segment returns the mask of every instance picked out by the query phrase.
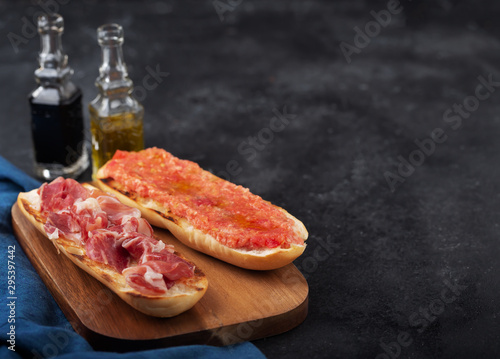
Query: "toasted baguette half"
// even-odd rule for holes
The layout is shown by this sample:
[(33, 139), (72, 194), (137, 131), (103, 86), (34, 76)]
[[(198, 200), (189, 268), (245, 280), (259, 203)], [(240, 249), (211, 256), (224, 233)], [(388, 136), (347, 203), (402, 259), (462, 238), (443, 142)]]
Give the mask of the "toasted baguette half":
[[(195, 267), (194, 276), (190, 278), (181, 278), (163, 295), (155, 296), (143, 294), (127, 285), (124, 276), (109, 266), (92, 260), (87, 256), (84, 248), (65, 238), (49, 239), (45, 230), (43, 218), (40, 214), (40, 198), (36, 189), (29, 192), (23, 192), (18, 195), (17, 204), (26, 218), (49, 240), (53, 243), (57, 250), (68, 258), (76, 265), (106, 286), (132, 307), (145, 314), (157, 317), (172, 317), (190, 309), (202, 298), (206, 291), (208, 286), (207, 278), (199, 268)], [(187, 261), (179, 252), (174, 253)], [(85, 184), (84, 186), (90, 189), (95, 187)]]
[[(194, 227), (185, 219), (174, 215), (170, 210), (151, 198), (142, 198), (135, 193), (127, 190), (118, 182), (111, 178), (105, 176), (101, 168), (97, 174), (96, 185), (102, 190), (116, 196), (122, 203), (139, 209), (143, 215), (152, 225), (169, 230), (176, 238), (189, 247), (216, 258), (239, 267), (255, 270), (270, 270), (282, 267), (292, 262), (304, 252), (306, 244), (300, 245), (293, 244), (288, 248), (269, 248), (253, 250), (237, 249), (222, 245), (212, 236)], [(294, 221), (294, 229), (302, 239), (307, 240), (308, 233), (303, 223), (281, 208), (287, 217)]]

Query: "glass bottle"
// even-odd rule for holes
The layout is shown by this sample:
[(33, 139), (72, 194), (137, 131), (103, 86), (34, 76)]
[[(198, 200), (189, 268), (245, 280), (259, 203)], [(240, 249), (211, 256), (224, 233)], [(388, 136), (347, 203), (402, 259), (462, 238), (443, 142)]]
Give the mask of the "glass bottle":
[(39, 86), (30, 94), (29, 99), (31, 114), (31, 129), (35, 161), (35, 172), (36, 176), (45, 180), (51, 180), (59, 176), (75, 178), (83, 172), (88, 166), (89, 162), (85, 137), (82, 107), (82, 92), (70, 81), (73, 71), (68, 65), (67, 55), (63, 52), (61, 38), (64, 28), (63, 18), (58, 14), (45, 15), (38, 17), (38, 30), (41, 41), (41, 51), (39, 55), (39, 67), (35, 72), (35, 78)]
[(144, 110), (142, 105), (131, 95), (133, 88), (133, 82), (128, 76), (126, 65), (123, 58), (122, 45), (124, 41), (123, 28), (118, 24), (106, 24), (97, 29), (98, 42), (102, 51), (102, 63), (99, 69), (99, 76), (95, 83), (99, 92), (96, 98), (89, 104), (90, 120), (90, 126), (92, 137), (93, 176), (95, 177), (96, 171), (113, 156), (116, 150), (138, 151), (144, 149), (143, 130), (143, 118)]

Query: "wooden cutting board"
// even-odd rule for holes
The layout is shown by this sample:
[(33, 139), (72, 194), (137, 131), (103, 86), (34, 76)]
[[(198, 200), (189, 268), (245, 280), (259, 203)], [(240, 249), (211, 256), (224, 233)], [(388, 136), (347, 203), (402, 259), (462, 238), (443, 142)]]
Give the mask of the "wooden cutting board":
[(209, 286), (205, 295), (192, 309), (173, 318), (157, 318), (148, 316), (132, 308), (106, 287), (75, 265), (63, 255), (59, 255), (56, 249), (22, 214), (16, 203), (12, 209), (12, 220), (15, 234), (21, 246), (75, 330), (86, 339), (97, 350), (124, 351), (190, 344), (224, 345), (266, 337), (285, 332), (299, 325), (306, 318), (308, 306), (308, 284), (298, 269), (292, 264), (273, 271), (252, 271), (239, 268), (215, 259), (186, 247), (165, 230), (155, 228), (155, 234), (159, 239), (174, 245), (176, 249), (197, 264), (205, 273), (209, 281)]

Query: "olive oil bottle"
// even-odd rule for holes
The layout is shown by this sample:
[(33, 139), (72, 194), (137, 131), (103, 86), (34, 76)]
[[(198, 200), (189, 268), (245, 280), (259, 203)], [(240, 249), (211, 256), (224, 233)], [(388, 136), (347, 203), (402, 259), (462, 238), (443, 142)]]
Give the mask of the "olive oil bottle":
[(38, 19), (38, 30), (41, 42), (41, 51), (39, 55), (39, 67), (35, 72), (35, 76), (38, 86), (29, 96), (29, 100), (31, 112), (31, 130), (35, 159), (35, 175), (44, 180), (51, 180), (59, 176), (75, 178), (85, 170), (89, 164), (84, 128), (82, 108), (82, 92), (70, 80), (73, 71), (68, 65), (67, 55), (63, 52), (61, 38), (64, 28), (63, 18), (58, 14), (43, 14)]
[(102, 61), (99, 71), (99, 76), (95, 83), (99, 92), (96, 98), (89, 104), (90, 122), (90, 127), (92, 138), (92, 149), (93, 177), (95, 177), (97, 170), (109, 160), (117, 150), (137, 151), (144, 149), (143, 128), (143, 118), (144, 110), (141, 104), (131, 95), (133, 88), (133, 82), (128, 76), (126, 65), (123, 58), (122, 45), (124, 41), (123, 28), (117, 24), (107, 24), (98, 28), (97, 32), (98, 42), (101, 47), (102, 55)]

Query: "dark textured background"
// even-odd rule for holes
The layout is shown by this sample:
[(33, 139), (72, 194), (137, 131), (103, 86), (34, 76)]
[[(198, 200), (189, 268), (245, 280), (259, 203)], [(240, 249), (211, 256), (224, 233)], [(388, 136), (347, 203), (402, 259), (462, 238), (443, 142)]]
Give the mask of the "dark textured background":
[[(400, 1), (403, 8), (348, 64), (339, 44), (354, 42), (355, 27), (363, 28), (373, 18), (370, 12), (386, 9), (387, 1), (268, 1), (244, 0), (220, 19), (212, 1), (145, 2), (119, 1), (70, 1), (57, 7), (66, 20), (64, 47), (75, 70), (74, 80), (83, 90), (85, 104), (95, 96), (94, 82), (101, 57), (94, 29), (106, 22), (119, 22), (125, 29), (124, 55), (134, 84), (141, 85), (149, 66), (171, 74), (144, 98), (146, 146), (160, 146), (180, 157), (197, 161), (204, 168), (220, 174), (234, 160), (242, 170), (230, 179), (288, 210), (304, 222), (310, 233), (307, 252), (295, 262), (307, 278), (310, 286), (309, 315), (304, 323), (288, 333), (254, 342), (270, 358), (300, 357), (391, 358), (382, 347), (401, 339), (412, 342), (391, 357), (418, 358), (500, 358), (500, 263), (499, 229), (500, 93), (495, 86), (489, 98), (477, 102), (477, 109), (463, 115), (461, 124), (445, 121), (445, 111), (472, 99), (481, 77), (500, 82), (500, 6), (495, 1)], [(7, 37), (9, 32), (21, 34), (24, 16), (29, 22), (40, 7), (37, 3), (0, 1), (0, 154), (27, 172), (31, 172), (32, 149), (30, 144), (28, 94), (34, 87), (33, 75), (39, 44), (37, 37), (27, 39), (16, 52)], [(442, 128), (447, 138), (392, 192), (384, 176), (389, 171), (397, 175), (399, 163), (417, 149), (414, 141), (427, 139), (435, 128)], [(277, 108), (281, 112), (285, 106), (291, 123), (260, 150), (252, 160), (238, 151), (238, 145), (268, 126)], [(445, 288), (455, 285), (456, 295)], [(89, 171), (81, 179), (89, 179)]]

